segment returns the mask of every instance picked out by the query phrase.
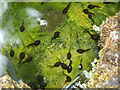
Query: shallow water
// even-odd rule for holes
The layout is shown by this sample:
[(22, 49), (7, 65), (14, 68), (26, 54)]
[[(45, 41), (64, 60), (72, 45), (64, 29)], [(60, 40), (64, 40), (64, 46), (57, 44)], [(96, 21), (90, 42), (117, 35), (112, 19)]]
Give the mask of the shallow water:
[[(67, 13), (68, 14), (62, 14), (62, 10), (66, 7), (68, 3), (60, 2), (47, 2), (43, 4), (40, 3), (42, 2), (18, 2), (14, 3), (8, 3), (8, 7), (9, 7), (5, 13), (4, 12), (2, 20), (3, 22), (1, 31), (5, 32), (4, 38), (4, 42), (6, 43), (2, 43), (1, 52), (2, 53), (6, 56), (11, 59), (12, 62), (16, 72), (13, 73), (16, 73), (16, 78), (22, 78), (22, 79), (25, 83), (34, 82), (38, 82), (37, 77), (38, 75), (42, 75), (44, 77), (44, 81), (47, 85), (46, 88), (61, 88), (65, 85), (70, 83), (71, 82), (65, 83), (66, 77), (63, 73), (63, 70), (65, 74), (70, 76), (73, 81), (78, 75), (81, 75), (83, 70), (87, 70), (87, 71), (91, 70), (91, 62), (95, 59), (93, 58), (98, 58), (98, 49), (99, 51), (98, 42), (94, 40), (93, 40), (89, 34), (84, 32), (86, 29), (90, 31), (91, 34), (98, 34), (98, 32), (94, 31), (93, 32), (93, 27), (91, 19), (88, 18), (87, 14), (84, 13), (83, 10), (86, 9), (89, 4), (97, 5), (101, 7), (102, 8), (87, 9), (91, 12), (95, 14), (95, 16), (93, 16), (93, 20), (95, 21), (94, 25), (100, 26), (100, 25), (107, 17), (112, 16), (117, 12), (118, 12), (118, 6), (117, 8), (118, 3), (111, 5), (106, 5), (101, 2), (93, 2), (95, 3), (89, 2), (90, 3), (84, 2), (77, 3), (75, 2), (71, 3), (70, 7)], [(68, 73), (67, 70), (62, 69), (61, 66), (57, 67), (50, 67), (47, 65), (53, 65), (57, 62), (60, 61), (57, 59), (58, 57), (62, 63), (63, 62), (68, 65), (69, 65), (69, 60), (65, 58), (67, 58), (67, 54), (70, 50), (72, 57), (71, 56), (72, 64), (72, 69), (71, 73)], [(21, 61), (23, 62), (30, 56), (33, 58), (32, 61), (26, 63), (20, 64), (19, 65), (20, 57), (21, 56), (19, 56), (21, 52), (25, 52), (25, 58)], [(41, 40), (40, 45), (36, 46), (32, 45), (29, 47), (26, 46), (33, 43), (37, 40)], [(52, 37), (53, 39), (55, 31), (59, 31), (60, 33), (59, 37), (52, 40), (52, 44), (51, 41)], [(90, 48), (90, 50), (80, 54), (77, 51), (77, 49), (81, 49), (85, 50)], [(15, 54), (12, 58), (10, 55), (11, 46), (13, 51), (14, 49)], [(82, 58), (82, 62), (83, 68), (81, 71), (78, 67), (79, 65)], [(20, 30), (21, 25), (22, 26), (26, 29), (22, 33)], [(40, 87), (39, 82), (36, 87)], [(11, 75), (12, 77), (11, 73), (7, 73)], [(83, 82), (84, 80), (86, 78), (83, 78)], [(45, 22), (41, 21), (44, 20)], [(14, 71), (9, 71), (12, 72)]]

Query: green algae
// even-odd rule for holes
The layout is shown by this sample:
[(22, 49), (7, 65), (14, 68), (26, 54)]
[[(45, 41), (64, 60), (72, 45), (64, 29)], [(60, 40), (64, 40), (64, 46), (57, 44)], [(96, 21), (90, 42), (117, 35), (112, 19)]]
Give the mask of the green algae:
[[(78, 75), (81, 75), (81, 71), (85, 70), (89, 71), (91, 68), (91, 63), (93, 59), (98, 57), (98, 51), (99, 47), (97, 46), (97, 42), (91, 39), (90, 35), (88, 33), (84, 33), (84, 30), (87, 29), (93, 34), (94, 34), (98, 33), (94, 31), (91, 31), (93, 26), (91, 21), (86, 14), (83, 13), (83, 10), (90, 4), (97, 5), (101, 7), (102, 8), (89, 9), (90, 12), (95, 13), (95, 17), (94, 15), (93, 18), (95, 21), (95, 25), (99, 26), (106, 18), (115, 14), (118, 10), (117, 3), (114, 5), (105, 5), (101, 2), (83, 2), (77, 3), (73, 2), (70, 7), (68, 13), (64, 15), (62, 14), (62, 10), (65, 8), (68, 3), (66, 1), (65, 3), (59, 2), (52, 2), (44, 3), (42, 6), (40, 2), (30, 2), (32, 3), (26, 2), (21, 2), (17, 3), (9, 3), (9, 8), (7, 12), (3, 15), (3, 28), (7, 31), (8, 31), (12, 39), (11, 43), (12, 42), (18, 38), (20, 39), (20, 44), (7, 43), (4, 47), (3, 52), (5, 54), (10, 58), (9, 53), (11, 49), (11, 45), (13, 45), (12, 49), (16, 52), (13, 58), (11, 58), (15, 68), (18, 75), (17, 76), (22, 78), (25, 83), (32, 82), (37, 82), (37, 75), (39, 75), (40, 74), (44, 76), (45, 81), (47, 84), (46, 88), (62, 88), (65, 84), (66, 77), (63, 75), (63, 71), (68, 75), (74, 80)], [(44, 13), (43, 18), (48, 21), (48, 26), (42, 26), (40, 27), (36, 21), (32, 18), (28, 18), (28, 16), (25, 11), (26, 8), (34, 8), (38, 10), (39, 12)], [(64, 70), (60, 67), (50, 67), (47, 65), (54, 65), (54, 63), (58, 61), (57, 57), (58, 58), (63, 62), (63, 60), (65, 64), (69, 65), (69, 60), (66, 60), (68, 51), (71, 50), (72, 58), (71, 56), (72, 64), (72, 71), (73, 72), (69, 73), (65, 70)], [(33, 57), (33, 61), (28, 63), (22, 64), (18, 64), (19, 60), (20, 60), (19, 55), (21, 52), (25, 52), (26, 55), (23, 61), (28, 57), (31, 56)], [(27, 48), (26, 46), (29, 44), (34, 42), (36, 40), (41, 40), (41, 41), (40, 45), (35, 47), (33, 46)], [(54, 36), (54, 35), (55, 30), (60, 32), (60, 37), (55, 39), (54, 39), (52, 43), (50, 42), (52, 37)], [(90, 50), (82, 54), (77, 53), (76, 50), (80, 48), (85, 49), (91, 48)], [(24, 20), (25, 31), (21, 33), (19, 29), (22, 23), (22, 20)], [(82, 65), (83, 63), (83, 69), (80, 71), (78, 68), (81, 59), (83, 60)]]

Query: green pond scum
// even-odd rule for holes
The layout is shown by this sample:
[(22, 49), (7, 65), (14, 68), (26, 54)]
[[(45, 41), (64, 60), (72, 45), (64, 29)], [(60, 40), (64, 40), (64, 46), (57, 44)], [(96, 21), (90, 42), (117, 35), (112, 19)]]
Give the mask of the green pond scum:
[[(13, 63), (14, 66), (17, 74), (16, 76), (19, 78), (22, 78), (22, 80), (33, 88), (62, 88), (65, 86), (64, 85), (68, 84), (72, 81), (79, 75), (81, 75), (82, 71), (85, 70), (90, 71), (92, 67), (91, 62), (95, 59), (93, 58), (98, 58), (98, 53), (99, 49), (97, 41), (92, 39), (89, 33), (85, 32), (87, 30), (92, 34), (99, 34), (95, 31), (93, 31), (93, 24), (100, 26), (104, 20), (110, 16), (113, 16), (117, 11), (118, 13), (118, 2), (107, 4), (102, 3), (104, 2), (71, 2), (67, 11), (63, 11), (67, 6), (70, 2), (8, 2), (8, 7), (7, 12), (3, 14), (2, 21), (2, 27), (4, 31), (8, 32), (8, 38), (6, 43), (1, 49), (3, 54), (9, 57)], [(46, 20), (47, 21), (47, 25), (40, 25), (40, 20)], [(69, 63), (72, 67), (72, 69), (69, 73), (67, 70), (66, 65), (69, 66)], [(82, 53), (77, 52), (78, 48), (85, 51)], [(67, 58), (67, 54), (69, 53), (70, 50), (71, 57)], [(61, 62), (57, 65), (53, 67), (52, 67), (56, 62)], [(59, 32), (59, 35), (54, 36), (55, 32)], [(36, 45), (35, 42), (37, 40), (41, 41), (39, 42)], [(86, 9), (89, 11), (84, 12), (84, 9)], [(88, 5), (93, 5), (97, 7), (93, 7)], [(78, 65), (82, 64), (82, 68)], [(17, 40), (20, 42), (13, 42)], [(85, 78), (81, 78), (82, 81)], [(36, 12), (31, 12), (31, 11), (35, 11)], [(39, 21), (38, 19), (39, 17), (40, 19)], [(94, 19), (94, 24), (93, 22)], [(51, 41), (52, 38), (52, 43)], [(10, 54), (11, 51), (11, 56)], [(38, 78), (39, 75), (39, 80)]]

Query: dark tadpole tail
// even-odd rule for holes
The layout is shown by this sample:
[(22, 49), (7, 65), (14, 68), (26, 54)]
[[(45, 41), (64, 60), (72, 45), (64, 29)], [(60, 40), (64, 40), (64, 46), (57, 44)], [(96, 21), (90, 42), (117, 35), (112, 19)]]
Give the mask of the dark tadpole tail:
[(67, 7), (69, 7), (72, 2), (70, 2)]
[(82, 64), (82, 60), (81, 58), (80, 64)]
[(22, 20), (22, 27), (24, 24), (24, 20)]
[(27, 63), (29, 61), (23, 61), (21, 64)]
[(52, 40), (56, 38), (53, 37), (51, 40), (51, 44), (52, 42)]
[(22, 23), (22, 27), (24, 24), (24, 20)]
[(84, 29), (83, 33), (88, 33), (88, 29)]
[(34, 43), (27, 45), (27, 47), (34, 45)]
[[(94, 21), (92, 17), (92, 13), (89, 13), (88, 16), (92, 21), (93, 22), (92, 26), (94, 23)], [(94, 14), (93, 13), (93, 15), (94, 15)]]
[(93, 6), (95, 7), (102, 8), (99, 6)]
[(92, 25), (94, 25), (94, 21), (91, 17), (92, 23), (93, 21)]
[(23, 64), (27, 62), (28, 61), (24, 61), (20, 64)]
[(71, 59), (69, 65), (73, 64), (72, 63), (72, 60)]
[(65, 7), (68, 8), (69, 8), (71, 3), (73, 2), (71, 2)]
[(95, 14), (90, 12), (91, 16), (91, 19), (93, 14), (95, 17)]
[(21, 64), (25, 63), (30, 62), (32, 61), (32, 57), (28, 57), (26, 60), (21, 63)]
[(60, 63), (61, 63), (60, 59), (56, 56)]
[(63, 70), (63, 74), (66, 76), (67, 76), (64, 72)]
[(55, 66), (48, 65), (46, 66), (53, 67)]
[(91, 48), (87, 49), (83, 51), (89, 51)]
[(22, 62), (22, 59), (20, 59), (19, 64)]
[(93, 35), (88, 31), (90, 30), (86, 30), (91, 37)]

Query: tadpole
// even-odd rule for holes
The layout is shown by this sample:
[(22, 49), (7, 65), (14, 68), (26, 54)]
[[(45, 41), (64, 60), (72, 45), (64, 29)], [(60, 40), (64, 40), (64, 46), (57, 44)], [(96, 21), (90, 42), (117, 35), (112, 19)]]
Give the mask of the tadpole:
[(87, 7), (91, 9), (92, 9), (96, 7), (100, 8), (100, 7), (96, 5), (91, 5), (91, 4)]
[(71, 82), (71, 77), (67, 75), (63, 72), (63, 73), (66, 77), (66, 79), (65, 83), (70, 82)]
[(99, 41), (99, 35), (97, 34), (91, 34), (87, 29), (86, 31), (88, 32), (92, 39), (97, 41), (98, 39)]
[(20, 28), (20, 30), (22, 33), (25, 29), (24, 25), (24, 21), (22, 19), (22, 24)]
[(14, 55), (14, 50), (12, 49), (12, 45), (11, 47), (10, 56), (13, 57)]
[(59, 30), (58, 32), (57, 30), (54, 34), (54, 36), (51, 40), (51, 44), (52, 42), (52, 40), (58, 38), (60, 34)]
[(82, 70), (83, 67), (82, 62), (82, 58), (81, 61), (78, 67), (80, 71), (81, 70)]
[(116, 4), (113, 2), (102, 2), (105, 4)]
[(28, 45), (26, 46), (28, 47), (34, 45), (36, 43), (32, 43)]
[(57, 62), (52, 66), (48, 65), (51, 67), (59, 67), (61, 64), (61, 62)]
[(91, 49), (82, 50), (84, 49), (77, 49), (77, 52), (80, 53), (80, 54), (90, 50)]
[(28, 57), (26, 60), (21, 63), (21, 64), (29, 62), (31, 62), (33, 58), (32, 57)]
[(34, 46), (38, 46), (40, 44), (40, 40), (37, 40), (33, 43), (26, 46), (28, 47), (34, 45)]
[(71, 60), (69, 59), (71, 59), (71, 54), (69, 49), (69, 52), (67, 54), (67, 59)]
[(93, 22), (94, 25), (94, 19), (93, 21), (92, 15), (96, 16), (95, 15), (95, 14), (90, 12), (86, 9), (85, 9), (82, 11), (86, 14), (88, 14), (88, 18), (90, 18)]
[(73, 2), (70, 2), (63, 10), (63, 14), (67, 13), (71, 3)]
[(92, 15), (95, 15), (93, 13), (89, 13), (88, 15), (88, 19), (89, 17), (92, 21), (93, 23), (92, 26), (94, 23), (94, 19), (93, 21)]
[(24, 60), (25, 55), (24, 51), (23, 53), (22, 51), (20, 54), (20, 58), (19, 65), (21, 62), (23, 58)]
[(72, 61), (71, 59), (69, 65), (67, 69), (67, 70), (69, 74), (72, 70), (72, 64), (71, 66), (72, 62)]

